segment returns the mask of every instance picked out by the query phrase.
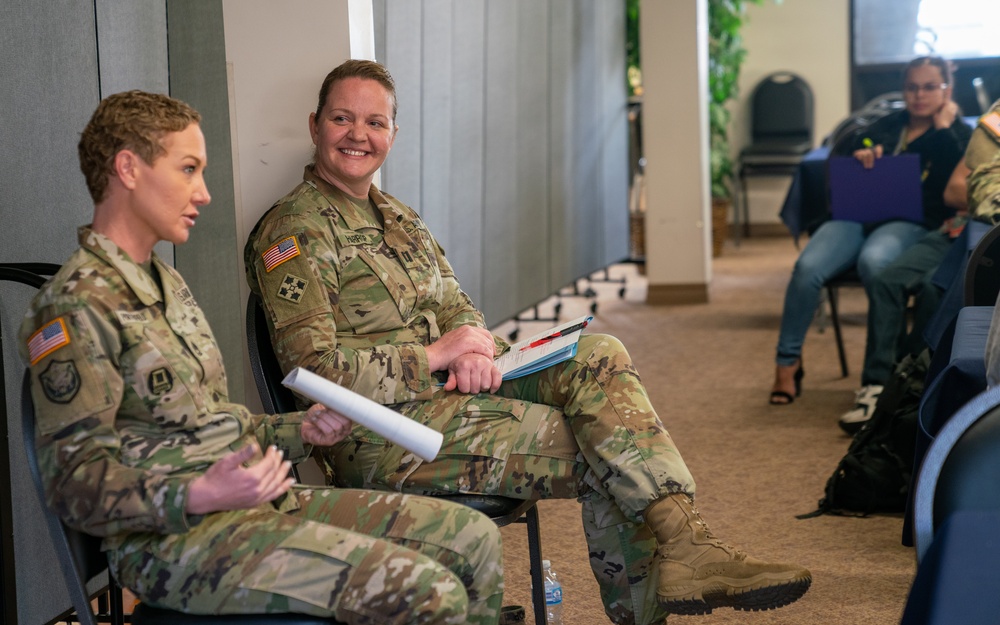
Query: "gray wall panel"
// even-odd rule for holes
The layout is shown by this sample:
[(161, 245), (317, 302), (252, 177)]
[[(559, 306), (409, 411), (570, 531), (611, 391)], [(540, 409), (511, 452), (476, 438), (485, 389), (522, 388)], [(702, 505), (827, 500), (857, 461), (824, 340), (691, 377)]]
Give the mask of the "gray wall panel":
[[(376, 51), (398, 81), (401, 131), (384, 171), (383, 188), (419, 210), (446, 249), (462, 283), (493, 325), (540, 301), (560, 287), (627, 255), (627, 132), (624, 89), (623, 0), (424, 0), (420, 3), (375, 1)], [(412, 129), (415, 118), (421, 122), (416, 136)]]
[(620, 4), (613, 2), (603, 2), (598, 6), (600, 26), (596, 35), (598, 50), (600, 113), (597, 126), (600, 132), (601, 158), (599, 169), (601, 173), (602, 193), (603, 237), (600, 261), (605, 266), (629, 258), (628, 207), (629, 147), (628, 138), (625, 43), (625, 13)]
[(486, 7), (487, 36), (485, 43), (486, 102), (484, 132), (485, 137), (484, 224), (485, 234), (483, 252), (485, 272), (482, 277), (484, 291), (481, 306), (503, 319), (517, 313), (517, 246), (511, 244), (517, 242), (519, 218), (517, 201), (518, 119), (517, 67), (516, 44), (518, 40), (518, 6), (516, 2), (488, 1)]
[(450, 131), (451, 155), (449, 184), (448, 241), (445, 248), (448, 257), (464, 289), (478, 306), (483, 306), (484, 292), (482, 287), (484, 230), (483, 231), (484, 167), (485, 144), (484, 140), (485, 98), (484, 49), (482, 43), (486, 35), (485, 20), (485, 0), (466, 0), (454, 4), (452, 47), (453, 53), (447, 61), (452, 65), (452, 83), (449, 94), (451, 100), (450, 117), (437, 120), (446, 121)]
[(595, 38), (598, 28), (596, 2), (574, 3), (576, 17), (572, 43), (574, 52), (571, 70), (576, 78), (574, 85), (574, 104), (577, 110), (572, 139), (574, 161), (571, 184), (573, 198), (566, 212), (568, 231), (571, 237), (568, 247), (572, 260), (570, 275), (560, 277), (574, 279), (602, 266), (600, 250), (603, 233), (601, 213), (600, 175), (599, 166), (602, 148), (599, 131), (599, 93), (598, 54)]
[(451, 60), (453, 56), (452, 44), (453, 22), (452, 2), (448, 0), (424, 0), (425, 10), (436, 17), (422, 22), (422, 56), (423, 60), (421, 87), (421, 125), (420, 160), (422, 196), (419, 203), (422, 218), (444, 247), (449, 250), (451, 243), (451, 233), (448, 225), (451, 220), (448, 203), (451, 173), (451, 148), (454, 136), (452, 132), (441, 131), (443, 121), (452, 118), (452, 105), (451, 88), (454, 83)]
[(166, 11), (165, 0), (96, 0), (99, 63), (101, 68), (100, 86), (102, 97), (130, 89), (138, 89), (159, 93), (168, 93), (169, 84), (167, 59), (166, 22)]
[(390, 70), (395, 81), (399, 103), (397, 120), (400, 130), (396, 138), (391, 155), (384, 165), (382, 188), (420, 212), (422, 208), (421, 162), (422, 71), (421, 38), (422, 2), (395, 2), (387, 3), (384, 20), (387, 34), (385, 38), (385, 55), (382, 61)]
[[(516, 314), (525, 307), (524, 303), (535, 303), (544, 299), (561, 285), (551, 282), (541, 268), (547, 266), (548, 249), (552, 236), (549, 218), (549, 118), (547, 114), (550, 83), (548, 64), (539, 61), (548, 57), (549, 5), (531, 0), (519, 0), (517, 44), (511, 52), (516, 55), (517, 69), (516, 93), (518, 97), (516, 129), (517, 144), (515, 161), (517, 168), (514, 203), (504, 209), (517, 217), (517, 227), (514, 235), (517, 241), (516, 263), (514, 270), (518, 281), (515, 300), (509, 303), (510, 310), (496, 309), (502, 319)], [(510, 246), (510, 239), (503, 244)]]
[[(94, 3), (69, 0), (49, 3), (41, 20), (37, 3), (29, 0), (6, 0), (0, 4), (0, 107), (4, 121), (0, 136), (0, 216), (7, 232), (0, 262), (42, 261), (61, 264), (76, 247), (76, 227), (91, 219), (92, 205), (75, 155), (78, 137), (99, 99)], [(4, 580), (5, 591), (15, 590), (18, 623), (45, 623), (69, 606), (68, 596), (55, 571), (57, 567), (37, 500), (26, 471), (20, 424), (20, 382), (23, 369), (17, 353), (17, 330), (34, 289), (6, 284), (0, 290), (0, 319), (3, 335), (4, 377), (12, 490), (3, 485), (4, 495), (10, 494), (14, 528), (2, 528), (6, 540), (13, 534), (16, 581)]]
[(561, 286), (576, 277), (573, 267), (573, 251), (570, 208), (575, 206), (575, 195), (573, 191), (573, 173), (575, 165), (574, 141), (577, 113), (575, 102), (576, 85), (578, 78), (573, 70), (575, 17), (574, 0), (552, 0), (550, 4), (551, 20), (548, 63), (551, 86), (549, 97), (549, 174), (551, 180), (549, 198), (549, 221), (552, 234), (549, 244), (548, 276), (552, 284)]
[(167, 5), (168, 34), (170, 69), (170, 94), (193, 105), (202, 116), (202, 129), (205, 136), (209, 161), (205, 176), (212, 198), (211, 204), (200, 211), (197, 227), (192, 231), (189, 241), (176, 249), (176, 264), (203, 309), (222, 352), (229, 382), (230, 400), (245, 403), (243, 346), (244, 312), (232, 302), (241, 302), (240, 286), (245, 280), (238, 262), (244, 243), (237, 239), (235, 197), (228, 85), (223, 22), (222, 0), (168, 0)]

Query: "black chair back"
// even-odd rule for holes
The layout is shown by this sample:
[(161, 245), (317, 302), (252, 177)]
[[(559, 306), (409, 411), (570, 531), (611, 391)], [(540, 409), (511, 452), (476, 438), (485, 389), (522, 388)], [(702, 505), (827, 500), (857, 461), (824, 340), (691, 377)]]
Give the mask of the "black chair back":
[[(25, 372), (22, 387), (22, 430), (29, 471), (44, 512), (49, 530), (77, 618), (81, 625), (97, 625), (98, 621), (93, 614), (87, 587), (107, 573), (110, 587), (110, 608), (111, 624), (122, 625), (125, 621), (121, 589), (111, 576), (105, 555), (101, 549), (102, 539), (68, 528), (45, 502), (44, 490), (34, 442), (35, 430), (34, 407), (30, 392), (30, 372)], [(337, 621), (303, 614), (280, 613), (274, 614), (202, 615), (190, 614), (139, 604), (131, 614), (130, 622), (136, 625), (217, 625), (228, 624), (257, 625), (336, 625)]]
[(913, 529), (918, 562), (927, 553), (936, 531), (952, 513), (960, 510), (977, 511), (1000, 511), (1000, 490), (996, 487), (1000, 479), (1000, 386), (983, 392), (968, 402), (944, 424), (925, 454), (916, 480), (913, 501)]
[[(46, 503), (41, 475), (34, 443), (35, 429), (35, 415), (30, 390), (30, 373), (26, 371), (22, 383), (22, 433), (29, 471), (42, 507), (49, 532), (70, 597), (81, 625), (96, 625), (96, 620), (90, 606), (90, 597), (86, 589), (88, 583), (106, 573), (108, 568), (106, 558), (100, 547), (101, 539), (67, 528)], [(117, 616), (121, 618), (121, 593), (112, 591), (112, 603), (118, 603)]]
[(965, 306), (991, 306), (996, 304), (1000, 290), (1000, 228), (994, 226), (982, 237), (973, 250), (969, 258), (964, 277), (964, 286), (963, 297)]
[(812, 90), (806, 81), (794, 73), (786, 72), (776, 72), (767, 76), (758, 83), (753, 92), (751, 102), (751, 143), (760, 146), (773, 145), (776, 150), (783, 152), (797, 152), (803, 154), (812, 148), (814, 124), (814, 106)]
[[(434, 496), (465, 505), (488, 515), (499, 528), (512, 523), (525, 523), (528, 535), (530, 576), (532, 581), (532, 600), (534, 608), (536, 625), (545, 625), (545, 602), (538, 512), (534, 500), (521, 500), (498, 496), (475, 494), (443, 494)], [(293, 392), (279, 383), (284, 377), (271, 344), (265, 311), (259, 297), (252, 292), (247, 302), (246, 327), (249, 357), (254, 378), (265, 412), (277, 414), (296, 410)]]
[(271, 343), (266, 315), (261, 299), (256, 294), (251, 293), (247, 303), (246, 316), (246, 328), (249, 358), (256, 386), (266, 414), (281, 414), (297, 410), (294, 395), (291, 390), (280, 383), (284, 377)]

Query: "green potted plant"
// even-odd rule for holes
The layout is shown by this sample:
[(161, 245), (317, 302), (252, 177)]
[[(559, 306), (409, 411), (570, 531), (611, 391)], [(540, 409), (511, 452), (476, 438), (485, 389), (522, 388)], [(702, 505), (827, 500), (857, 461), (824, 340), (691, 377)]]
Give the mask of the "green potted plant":
[(746, 55), (740, 32), (745, 19), (745, 8), (748, 3), (761, 4), (763, 0), (708, 0), (709, 49), (709, 107), (710, 159), (713, 236), (713, 256), (720, 256), (726, 235), (728, 214), (733, 198), (732, 182), (734, 169), (731, 153), (729, 135), (731, 116), (727, 104), (739, 96), (738, 81), (741, 67)]

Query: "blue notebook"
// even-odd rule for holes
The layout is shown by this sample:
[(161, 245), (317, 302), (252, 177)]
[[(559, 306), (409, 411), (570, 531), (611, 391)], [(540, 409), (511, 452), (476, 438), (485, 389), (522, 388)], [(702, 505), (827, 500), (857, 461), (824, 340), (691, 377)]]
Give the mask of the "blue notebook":
[(919, 223), (923, 222), (920, 158), (915, 154), (902, 154), (894, 156), (885, 156), (876, 160), (873, 169), (865, 169), (858, 160), (852, 157), (830, 157), (828, 165), (830, 200), (830, 210), (833, 219), (869, 223), (881, 222), (891, 220), (904, 220)]

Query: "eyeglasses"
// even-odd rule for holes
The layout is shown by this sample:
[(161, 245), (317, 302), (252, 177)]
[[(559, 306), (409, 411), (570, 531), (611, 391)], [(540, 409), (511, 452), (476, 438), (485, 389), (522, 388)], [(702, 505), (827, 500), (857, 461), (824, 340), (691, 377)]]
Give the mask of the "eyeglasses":
[(908, 84), (910, 83), (904, 85), (904, 90), (907, 94), (914, 95), (920, 92), (931, 93), (945, 89), (949, 86), (947, 83), (929, 83), (920, 85), (916, 84)]

